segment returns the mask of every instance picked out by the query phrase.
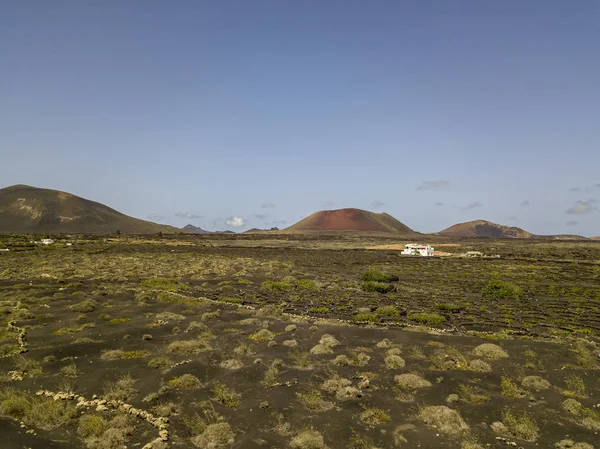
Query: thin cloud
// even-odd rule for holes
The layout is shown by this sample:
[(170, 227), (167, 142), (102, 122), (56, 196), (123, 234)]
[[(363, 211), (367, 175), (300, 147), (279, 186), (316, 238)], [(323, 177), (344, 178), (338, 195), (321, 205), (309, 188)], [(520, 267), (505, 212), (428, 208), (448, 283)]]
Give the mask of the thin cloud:
[(440, 202), (436, 202), (435, 205), (439, 207), (444, 206), (444, 203)]
[(585, 201), (580, 201), (574, 206), (568, 209), (565, 213), (572, 215), (582, 215), (598, 209), (593, 205), (597, 202), (593, 199)]
[(450, 187), (450, 182), (446, 180), (442, 179), (440, 180), (424, 181), (418, 186), (416, 190), (448, 190)]
[(483, 204), (480, 202), (473, 202), (467, 206), (460, 209), (467, 210), (474, 209), (483, 207)]
[(177, 212), (176, 211), (175, 216), (181, 218), (194, 219), (198, 219), (203, 218), (203, 217), (193, 213), (183, 212)]
[(519, 221), (517, 217), (512, 216), (508, 218), (510, 219), (508, 220), (510, 220), (516, 223)]
[(325, 207), (331, 207), (335, 206), (335, 202), (332, 200), (327, 200), (324, 204)]
[(385, 205), (385, 203), (377, 200), (371, 204), (371, 207), (374, 209), (378, 209)]
[(524, 200), (519, 204), (523, 207), (527, 207), (531, 205), (530, 204), (529, 200)]
[(263, 209), (270, 208), (274, 208), (277, 206), (274, 203), (270, 202), (264, 202), (262, 206)]
[(577, 226), (579, 223), (578, 221), (573, 220), (568, 222), (567, 221), (566, 226), (572, 227), (573, 226)]
[(148, 219), (152, 221), (162, 221), (166, 218), (165, 217), (161, 215), (156, 213), (152, 213), (147, 216)]
[(579, 187), (572, 187), (571, 189), (570, 187), (568, 191), (571, 192), (577, 192), (581, 190)]
[(256, 214), (253, 216), (260, 220), (265, 220), (270, 215), (264, 214)]
[(280, 220), (278, 221), (273, 221), (272, 224), (277, 225), (284, 225), (288, 223), (284, 220)]
[(236, 227), (243, 227), (246, 223), (244, 219), (240, 217), (232, 216), (225, 220), (225, 224), (229, 226)]

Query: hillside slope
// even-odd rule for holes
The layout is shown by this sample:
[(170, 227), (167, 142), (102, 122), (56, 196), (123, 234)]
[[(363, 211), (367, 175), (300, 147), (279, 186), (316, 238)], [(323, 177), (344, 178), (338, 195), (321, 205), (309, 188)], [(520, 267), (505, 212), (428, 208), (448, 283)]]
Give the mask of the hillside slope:
[(438, 233), (440, 235), (456, 237), (477, 237), (500, 238), (535, 238), (534, 235), (520, 228), (507, 226), (502, 225), (483, 220), (469, 221), (471, 222), (460, 223), (449, 227)]
[(346, 209), (319, 211), (307, 217), (295, 224), (285, 229), (285, 231), (359, 231), (388, 232), (407, 234), (415, 234), (414, 231), (387, 213), (375, 213), (364, 210), (353, 208)]
[(118, 230), (123, 233), (137, 233), (141, 234), (162, 232), (173, 233), (181, 231), (176, 228), (158, 224), (134, 218), (121, 213), (102, 204), (73, 195), (65, 192), (22, 185), (17, 185), (0, 189), (0, 233), (27, 233), (40, 234), (63, 233), (84, 233), (97, 234), (114, 233)]

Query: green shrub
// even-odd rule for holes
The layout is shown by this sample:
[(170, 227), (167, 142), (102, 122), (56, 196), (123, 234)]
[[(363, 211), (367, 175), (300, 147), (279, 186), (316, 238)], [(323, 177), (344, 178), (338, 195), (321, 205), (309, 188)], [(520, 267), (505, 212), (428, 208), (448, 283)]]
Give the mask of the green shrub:
[(362, 289), (367, 292), (371, 292), (388, 293), (394, 290), (394, 286), (388, 283), (381, 282), (377, 281), (365, 281), (362, 285)]
[(323, 314), (329, 313), (330, 311), (331, 310), (327, 307), (313, 307), (309, 309), (309, 311), (310, 313)]
[(362, 275), (361, 280), (365, 282), (381, 282), (385, 283), (390, 282), (397, 281), (399, 277), (392, 275), (386, 274), (372, 268), (370, 269)]
[(506, 282), (497, 280), (495, 281), (491, 281), (484, 287), (482, 291), (482, 295), (484, 298), (503, 299), (518, 299), (523, 298), (524, 294), (523, 290), (519, 287), (513, 284)]
[(190, 374), (184, 374), (184, 375), (174, 378), (169, 381), (169, 385), (177, 389), (191, 389), (200, 388), (202, 385), (198, 378)]
[(241, 395), (234, 390), (221, 383), (216, 383), (212, 391), (214, 396), (213, 395), (212, 399), (228, 407), (235, 408), (239, 407), (241, 404)]
[(379, 322), (379, 318), (376, 314), (370, 313), (360, 313), (353, 316), (352, 319), (353, 322)]
[(460, 312), (462, 309), (462, 307), (458, 305), (449, 303), (441, 303), (436, 305), (437, 309), (443, 312), (456, 313)]
[(143, 280), (140, 284), (145, 287), (152, 288), (157, 290), (174, 291), (187, 290), (189, 289), (189, 285), (176, 279), (156, 278), (150, 278), (152, 279)]
[(309, 280), (299, 280), (295, 282), (294, 287), (297, 289), (306, 289), (313, 290), (317, 289), (317, 285), (313, 281)]
[(232, 297), (226, 297), (219, 300), (222, 302), (233, 304), (243, 304), (244, 300), (242, 298)]
[(125, 318), (116, 318), (109, 320), (109, 324), (118, 324), (125, 323), (131, 321), (131, 318), (127, 317), (123, 317)]
[(286, 290), (290, 288), (292, 286), (288, 283), (286, 282), (276, 281), (272, 281), (268, 280), (261, 283), (261, 287), (264, 289), (277, 290)]
[(436, 325), (445, 323), (447, 319), (443, 316), (438, 314), (432, 313), (428, 313), (418, 312), (416, 313), (412, 313), (408, 314), (408, 320), (416, 322), (422, 324)]
[(380, 316), (391, 317), (396, 317), (400, 315), (400, 311), (394, 306), (384, 306), (376, 309), (375, 313)]
[(79, 303), (75, 304), (70, 307), (71, 310), (78, 313), (89, 313), (95, 310), (97, 306), (97, 304), (94, 300), (90, 299), (87, 299)]

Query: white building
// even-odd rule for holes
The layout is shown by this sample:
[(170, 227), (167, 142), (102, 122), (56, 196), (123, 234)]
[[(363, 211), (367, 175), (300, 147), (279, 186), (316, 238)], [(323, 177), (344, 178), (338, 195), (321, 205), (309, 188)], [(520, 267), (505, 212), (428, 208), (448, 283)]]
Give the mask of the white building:
[(401, 254), (411, 255), (430, 256), (434, 256), (434, 249), (431, 245), (411, 244), (407, 244)]
[(54, 243), (55, 241), (52, 239), (42, 239), (40, 243), (44, 244), (45, 245), (49, 245)]

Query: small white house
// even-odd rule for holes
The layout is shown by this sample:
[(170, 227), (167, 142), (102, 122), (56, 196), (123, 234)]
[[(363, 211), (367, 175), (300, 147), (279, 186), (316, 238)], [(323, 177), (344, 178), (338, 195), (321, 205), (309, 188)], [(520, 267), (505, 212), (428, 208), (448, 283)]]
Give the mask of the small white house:
[(40, 243), (44, 244), (45, 245), (49, 245), (54, 243), (55, 241), (52, 239), (51, 239), (45, 238), (47, 239), (42, 239)]
[(407, 244), (401, 254), (411, 255), (428, 256), (434, 256), (434, 249), (431, 245), (411, 244)]

